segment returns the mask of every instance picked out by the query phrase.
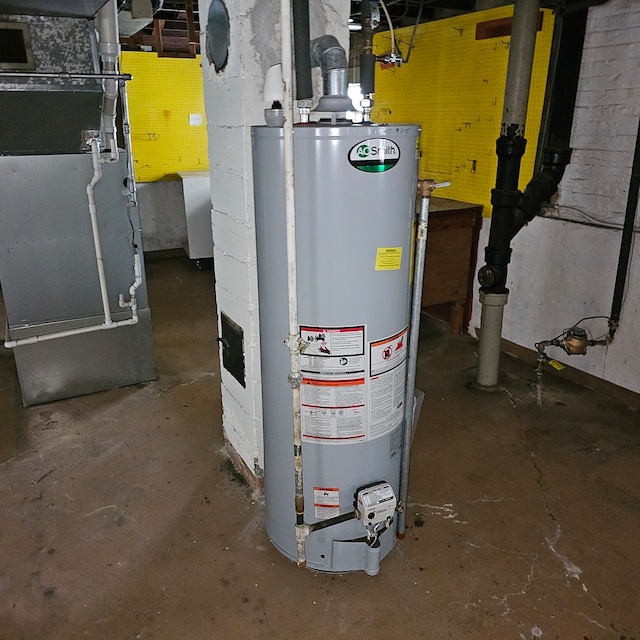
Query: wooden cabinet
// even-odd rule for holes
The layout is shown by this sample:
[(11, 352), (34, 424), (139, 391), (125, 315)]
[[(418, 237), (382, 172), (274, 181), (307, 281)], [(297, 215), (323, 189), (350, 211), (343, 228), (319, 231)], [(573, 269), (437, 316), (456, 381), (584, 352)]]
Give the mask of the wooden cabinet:
[(469, 322), (474, 284), (479, 232), (482, 218), (482, 205), (474, 204), (434, 197), (430, 197), (430, 203), (422, 303), (423, 311), (447, 321), (454, 334), (461, 334)]

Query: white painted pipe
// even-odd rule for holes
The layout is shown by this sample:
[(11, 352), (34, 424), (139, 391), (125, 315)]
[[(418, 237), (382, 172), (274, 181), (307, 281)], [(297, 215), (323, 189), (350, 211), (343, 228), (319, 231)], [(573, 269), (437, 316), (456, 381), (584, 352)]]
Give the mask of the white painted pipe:
[(33, 336), (16, 340), (9, 341), (5, 340), (4, 344), (5, 348), (13, 348), (61, 338), (73, 336), (126, 326), (134, 325), (138, 323), (137, 313), (136, 316), (122, 321), (92, 325), (84, 327), (45, 334)]
[(507, 75), (505, 83), (505, 98), (503, 108), (502, 125), (507, 127), (515, 123), (523, 128), (520, 134), (524, 136), (524, 129), (528, 105), (539, 14), (539, 0), (515, 0), (508, 62)]
[(92, 179), (86, 188), (94, 245), (103, 310), (105, 322), (108, 326), (111, 322), (111, 316), (102, 251), (101, 242), (99, 232), (94, 190), (96, 185), (102, 178), (102, 172), (100, 164), (100, 156), (99, 141), (96, 139), (92, 139), (91, 144), (92, 157), (94, 173)]
[(283, 141), (287, 266), (288, 289), (289, 333), (287, 342), (290, 353), (290, 370), (289, 379), (292, 389), (292, 400), (294, 455), (296, 531), (297, 549), (297, 564), (303, 567), (306, 563), (305, 541), (310, 529), (304, 522), (304, 504), (302, 458), (302, 431), (300, 401), (300, 340), (298, 320), (295, 202), (294, 179), (294, 166), (293, 117), (294, 113), (292, 48), (293, 42), (291, 21), (292, 17), (290, 0), (281, 0), (281, 24), (284, 122), (283, 127)]
[(488, 294), (480, 291), (480, 301), (482, 308), (481, 323), (479, 341), (478, 368), (476, 380), (477, 384), (488, 389), (496, 387), (498, 383), (502, 325), (504, 308), (508, 299), (508, 294)]
[(140, 257), (138, 253), (134, 253), (134, 281), (129, 289), (130, 300), (125, 302), (123, 294), (119, 295), (119, 307), (131, 309), (132, 317), (126, 320), (114, 322), (111, 316), (101, 243), (98, 225), (97, 210), (94, 194), (95, 187), (102, 177), (99, 142), (95, 137), (90, 143), (92, 151), (93, 175), (86, 189), (91, 222), (99, 281), (104, 317), (104, 321), (100, 324), (43, 334), (15, 340), (4, 340), (4, 348), (13, 348), (45, 341), (78, 335), (108, 329), (138, 324), (138, 320), (136, 292), (142, 282), (142, 270)]
[(125, 302), (123, 293), (119, 293), (119, 306), (122, 308), (129, 308), (132, 312), (132, 317), (137, 318), (137, 290), (142, 283), (142, 272), (140, 255), (136, 252), (134, 255), (134, 281), (129, 289), (130, 300)]

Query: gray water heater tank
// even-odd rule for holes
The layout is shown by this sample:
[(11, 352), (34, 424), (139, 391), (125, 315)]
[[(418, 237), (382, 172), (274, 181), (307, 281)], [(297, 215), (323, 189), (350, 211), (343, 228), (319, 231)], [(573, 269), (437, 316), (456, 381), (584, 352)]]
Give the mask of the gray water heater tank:
[[(384, 481), (398, 494), (402, 451), (412, 251), (412, 229), (415, 211), (418, 125), (340, 125), (320, 124), (294, 126), (294, 152), (299, 330), (306, 347), (301, 356), (301, 407), (305, 510), (305, 522), (310, 523), (353, 511), (357, 488)], [(292, 410), (289, 349), (284, 343), (289, 333), (283, 147), (283, 128), (253, 127), (254, 176), (264, 432), (266, 524), (271, 541), (289, 559), (296, 560)], [(362, 569), (375, 575), (379, 561), (395, 546), (396, 518), (374, 544), (362, 521), (355, 519), (311, 533), (306, 542), (307, 567), (322, 571), (343, 572)]]

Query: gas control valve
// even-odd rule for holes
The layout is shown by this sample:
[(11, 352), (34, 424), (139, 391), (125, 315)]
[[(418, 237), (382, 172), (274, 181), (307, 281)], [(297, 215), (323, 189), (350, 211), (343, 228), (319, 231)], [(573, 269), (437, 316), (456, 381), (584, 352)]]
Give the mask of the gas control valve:
[(360, 488), (356, 490), (355, 499), (355, 506), (360, 522), (369, 530), (379, 530), (387, 527), (391, 524), (396, 510), (397, 500), (393, 489), (389, 483), (384, 481), (379, 481)]

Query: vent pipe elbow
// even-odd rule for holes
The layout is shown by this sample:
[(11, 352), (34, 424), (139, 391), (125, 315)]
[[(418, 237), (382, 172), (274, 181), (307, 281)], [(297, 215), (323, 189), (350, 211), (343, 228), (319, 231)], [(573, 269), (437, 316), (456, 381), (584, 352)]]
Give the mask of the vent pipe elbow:
[(348, 94), (348, 64), (345, 50), (333, 35), (325, 35), (311, 41), (310, 51), (312, 67), (320, 67), (323, 78), (323, 95), (314, 111), (322, 112), (343, 112), (351, 110), (353, 106)]
[(311, 58), (312, 66), (321, 68), (323, 74), (334, 69), (348, 69), (347, 61), (345, 49), (339, 43), (336, 37), (331, 35), (325, 35), (311, 41)]

